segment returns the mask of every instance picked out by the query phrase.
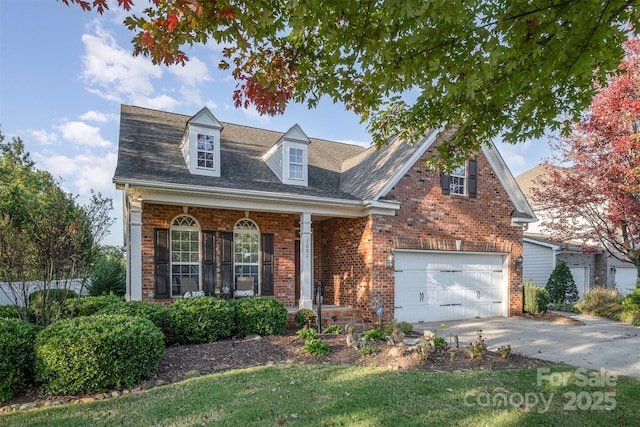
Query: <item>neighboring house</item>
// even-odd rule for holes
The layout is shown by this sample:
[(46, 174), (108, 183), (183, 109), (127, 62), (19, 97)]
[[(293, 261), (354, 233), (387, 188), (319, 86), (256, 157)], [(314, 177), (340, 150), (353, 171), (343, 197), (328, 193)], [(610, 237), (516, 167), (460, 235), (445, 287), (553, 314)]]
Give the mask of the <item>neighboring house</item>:
[(545, 169), (551, 166), (540, 164), (514, 178), (531, 205), (539, 222), (529, 224), (524, 233), (523, 254), (523, 281), (530, 281), (539, 286), (545, 286), (558, 261), (563, 261), (569, 266), (581, 297), (586, 290), (596, 286), (614, 286), (623, 294), (629, 293), (635, 286), (637, 271), (633, 264), (620, 261), (613, 257), (600, 245), (594, 245), (585, 251), (579, 242), (571, 241), (559, 243), (551, 240), (549, 235), (544, 228), (543, 221), (549, 215), (535, 203), (533, 192), (538, 178), (545, 175)]
[(365, 320), (375, 320), (382, 310), (382, 320), (435, 321), (486, 316), (506, 316), (522, 312), (522, 227), (536, 218), (494, 145), (486, 147), (449, 176), (430, 169), (423, 161), (440, 143), (435, 130), (413, 145), (395, 139), (379, 150), (308, 137), (297, 124), (284, 133), (221, 122), (205, 107), (192, 117), (131, 106), (122, 106), (118, 162), (113, 181), (123, 193), (125, 240), (128, 252), (127, 296), (131, 299), (153, 301), (168, 304), (192, 290), (227, 298), (242, 286), (242, 296), (247, 294), (273, 296), (290, 308), (312, 308), (316, 282), (323, 283), (323, 304), (358, 309)]

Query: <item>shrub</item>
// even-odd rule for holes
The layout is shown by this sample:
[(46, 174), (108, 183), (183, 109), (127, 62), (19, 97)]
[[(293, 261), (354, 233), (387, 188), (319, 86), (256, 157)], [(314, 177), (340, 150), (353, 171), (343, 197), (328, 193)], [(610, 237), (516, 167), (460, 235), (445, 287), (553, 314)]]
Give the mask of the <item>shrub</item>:
[(0, 305), (0, 319), (4, 318), (9, 319), (18, 319), (19, 317), (18, 311), (15, 305)]
[(639, 307), (634, 310), (625, 310), (620, 313), (620, 321), (625, 323), (632, 324), (638, 326), (640, 326), (640, 306), (636, 306)]
[(33, 366), (35, 361), (34, 348), (35, 339), (41, 328), (28, 322), (16, 319), (0, 319), (0, 401), (6, 400), (32, 382), (34, 378)]
[(585, 292), (582, 300), (575, 304), (575, 306), (580, 312), (613, 319), (615, 320), (619, 320), (622, 310), (622, 306), (620, 302), (620, 296), (617, 290), (598, 286)]
[(626, 302), (626, 304), (631, 304), (640, 305), (640, 288), (635, 288), (633, 292), (625, 297), (623, 301), (623, 306)]
[(315, 338), (317, 339), (312, 339), (306, 340), (303, 349), (308, 353), (315, 356), (324, 355), (329, 354), (329, 346), (319, 338)]
[(102, 296), (84, 296), (77, 298), (69, 299), (65, 302), (64, 313), (63, 317), (66, 318), (86, 316), (90, 316), (96, 314), (109, 306), (112, 310), (116, 306), (125, 304), (124, 298), (116, 295), (104, 295)]
[(547, 290), (536, 285), (530, 282), (526, 282), (524, 285), (524, 311), (531, 314), (536, 314), (545, 313), (550, 300), (549, 294)]
[(310, 309), (306, 308), (302, 308), (296, 312), (295, 317), (295, 321), (300, 328), (305, 324), (310, 326), (316, 323), (317, 317), (314, 311)]
[(256, 296), (234, 300), (236, 320), (236, 334), (239, 336), (245, 336), (250, 334), (269, 335), (280, 335), (284, 333), (288, 320), (286, 307), (280, 302), (270, 297), (266, 297)]
[(388, 338), (386, 334), (379, 328), (374, 328), (363, 332), (361, 336), (363, 339), (372, 340), (383, 341), (387, 341)]
[(309, 340), (310, 339), (314, 339), (318, 338), (318, 335), (315, 329), (313, 328), (308, 327), (308, 325), (305, 325), (305, 326), (296, 332), (296, 338), (301, 339)]
[(128, 301), (123, 303), (119, 302), (113, 305), (109, 305), (97, 312), (97, 314), (129, 315), (129, 316), (146, 318), (159, 328), (166, 334), (168, 333), (167, 314), (167, 309), (163, 305), (142, 301)]
[(32, 322), (44, 325), (48, 324), (52, 321), (58, 320), (60, 316), (60, 309), (61, 305), (74, 300), (78, 297), (77, 293), (69, 289), (50, 289), (46, 290), (39, 290), (35, 291), (29, 295), (28, 306), (29, 317)]
[(343, 334), (343, 330), (342, 327), (336, 324), (334, 324), (325, 328), (323, 331), (324, 334), (334, 334), (338, 335)]
[(487, 350), (487, 346), (483, 337), (482, 336), (482, 331), (478, 329), (476, 340), (470, 344), (470, 345), (467, 349), (467, 353), (470, 358), (473, 359), (481, 357)]
[(579, 296), (577, 288), (570, 270), (566, 263), (562, 261), (560, 261), (553, 270), (549, 278), (545, 288), (549, 294), (550, 302), (557, 303), (571, 304), (576, 302)]
[(220, 339), (230, 337), (234, 321), (234, 311), (232, 306), (227, 300), (221, 300), (211, 297), (195, 297), (191, 298), (178, 299), (167, 309), (167, 318), (174, 342), (186, 344), (215, 342)]
[(51, 325), (40, 333), (36, 340), (35, 350), (36, 358), (36, 378), (47, 392), (67, 394), (96, 392), (109, 389), (130, 387), (148, 378), (153, 374), (164, 351), (164, 338), (162, 333), (150, 320), (122, 315), (97, 315), (62, 320)]
[(126, 289), (126, 267), (124, 254), (122, 249), (114, 246), (104, 246), (100, 251), (91, 269), (91, 280), (87, 288), (90, 296), (96, 296), (113, 294), (119, 296), (124, 296)]
[[(399, 322), (400, 329), (405, 335), (410, 334), (413, 330), (413, 326), (411, 323), (404, 321)], [(384, 326), (383, 331), (389, 336), (392, 332), (394, 325), (398, 324), (398, 322), (394, 319), (388, 323)]]

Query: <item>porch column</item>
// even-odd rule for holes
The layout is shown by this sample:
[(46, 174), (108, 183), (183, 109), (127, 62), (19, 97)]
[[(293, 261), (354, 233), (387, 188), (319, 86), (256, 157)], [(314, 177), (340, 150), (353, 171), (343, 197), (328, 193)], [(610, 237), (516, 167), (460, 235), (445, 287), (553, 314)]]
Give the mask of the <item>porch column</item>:
[(299, 309), (306, 308), (312, 309), (313, 301), (312, 265), (312, 250), (311, 227), (311, 213), (301, 213), (300, 217), (300, 294)]
[(129, 222), (128, 251), (127, 255), (128, 263), (128, 291), (127, 300), (142, 300), (142, 202), (134, 201), (130, 201)]

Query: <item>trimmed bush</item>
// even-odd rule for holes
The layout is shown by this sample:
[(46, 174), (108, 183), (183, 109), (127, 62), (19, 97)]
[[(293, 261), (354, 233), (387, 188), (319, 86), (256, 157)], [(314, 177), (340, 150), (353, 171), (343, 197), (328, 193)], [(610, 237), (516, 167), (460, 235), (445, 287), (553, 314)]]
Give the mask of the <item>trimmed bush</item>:
[(167, 312), (167, 308), (160, 304), (152, 303), (144, 301), (128, 301), (123, 303), (119, 302), (101, 309), (97, 314), (111, 314), (126, 315), (145, 318), (149, 320), (166, 334), (168, 333)]
[(36, 360), (36, 378), (47, 392), (62, 394), (86, 393), (131, 387), (150, 377), (154, 373), (164, 350), (164, 338), (162, 332), (150, 320), (122, 315), (97, 315), (62, 320), (51, 325), (40, 333), (36, 340), (35, 350)]
[(570, 269), (565, 262), (560, 261), (553, 270), (549, 278), (545, 288), (549, 294), (550, 302), (556, 304), (572, 304), (578, 301), (579, 295)]
[(19, 319), (19, 316), (18, 311), (15, 305), (0, 305), (0, 320), (1, 318), (12, 319)]
[(300, 328), (305, 324), (310, 326), (316, 323), (317, 317), (314, 311), (310, 309), (306, 308), (302, 308), (296, 312), (294, 319)]
[(530, 282), (526, 282), (524, 285), (524, 311), (531, 314), (541, 314), (547, 312), (547, 307), (550, 302), (549, 294), (547, 290), (536, 285)]
[(123, 297), (112, 295), (104, 295), (102, 296), (83, 296), (79, 298), (69, 299), (65, 302), (64, 318), (80, 317), (93, 315), (108, 307), (113, 308), (118, 305), (124, 305), (125, 301)]
[(241, 336), (246, 336), (250, 334), (256, 334), (264, 336), (269, 335), (279, 335), (283, 334), (288, 323), (286, 307), (280, 302), (270, 297), (255, 296), (232, 301), (235, 307), (236, 323), (236, 335)]
[(0, 401), (4, 401), (33, 382), (34, 376), (33, 368), (35, 360), (34, 347), (35, 338), (42, 328), (27, 322), (16, 319), (0, 319)]
[(172, 336), (173, 342), (184, 344), (207, 343), (230, 337), (234, 321), (234, 311), (232, 306), (228, 301), (217, 299), (213, 297), (195, 297), (179, 299), (170, 306), (167, 311), (167, 317)]
[(620, 296), (617, 290), (598, 286), (595, 287), (585, 292), (582, 300), (575, 304), (575, 306), (580, 312), (613, 319), (619, 321), (622, 310), (622, 306), (620, 302)]

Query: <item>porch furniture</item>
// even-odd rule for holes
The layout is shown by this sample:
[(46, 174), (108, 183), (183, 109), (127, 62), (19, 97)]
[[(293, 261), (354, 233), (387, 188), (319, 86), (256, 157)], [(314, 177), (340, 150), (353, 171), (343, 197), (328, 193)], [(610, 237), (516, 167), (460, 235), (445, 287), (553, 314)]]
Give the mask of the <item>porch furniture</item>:
[(234, 293), (234, 298), (254, 296), (254, 281), (253, 277), (236, 277), (236, 289)]

